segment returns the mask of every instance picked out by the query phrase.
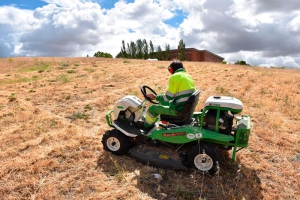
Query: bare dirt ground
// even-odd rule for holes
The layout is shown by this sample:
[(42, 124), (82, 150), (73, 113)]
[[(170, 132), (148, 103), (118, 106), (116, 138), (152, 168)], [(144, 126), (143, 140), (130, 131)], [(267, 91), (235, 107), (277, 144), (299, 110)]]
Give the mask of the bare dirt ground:
[[(243, 114), (250, 115), (252, 119), (252, 127), (248, 148), (237, 152), (237, 163), (231, 163), (231, 152), (222, 154), (221, 172), (216, 176), (204, 175), (194, 170), (180, 171), (155, 168), (143, 165), (124, 156), (115, 156), (103, 150), (101, 139), (104, 132), (110, 129), (105, 120), (106, 113), (113, 108), (116, 101), (128, 94), (135, 95), (142, 99), (139, 87), (144, 84), (150, 86), (159, 93), (165, 92), (169, 76), (167, 67), (171, 62), (117, 59), (85, 58), (0, 58), (0, 65), (0, 179), (0, 199), (143, 199), (256, 199), (300, 199), (300, 105), (300, 70), (284, 69), (270, 69), (255, 67), (194, 62), (184, 62), (185, 67), (195, 80), (197, 88), (202, 90), (197, 110), (202, 108), (206, 99), (212, 95), (228, 95), (240, 99), (244, 104)], [(156, 173), (162, 175), (161, 179), (153, 178)]]

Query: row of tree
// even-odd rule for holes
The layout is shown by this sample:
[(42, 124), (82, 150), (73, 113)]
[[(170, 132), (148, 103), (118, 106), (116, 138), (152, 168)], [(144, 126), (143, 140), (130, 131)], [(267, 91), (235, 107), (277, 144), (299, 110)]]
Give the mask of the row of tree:
[[(159, 44), (154, 50), (154, 46), (151, 40), (149, 41), (149, 45), (146, 40), (147, 39), (139, 39), (135, 42), (131, 41), (131, 42), (125, 45), (125, 41), (123, 39), (122, 42), (121, 51), (118, 53), (116, 57), (119, 58), (141, 59), (153, 59), (155, 58), (159, 60), (170, 60), (172, 59), (170, 51), (170, 45), (168, 44), (165, 45), (165, 51), (163, 52), (162, 48)], [(178, 46), (180, 51), (179, 55), (176, 58), (183, 61), (186, 60), (185, 48), (185, 44), (182, 39), (181, 39)]]
[[(167, 60), (167, 61), (175, 58), (185, 62), (186, 59), (185, 44), (181, 38), (178, 45), (179, 51), (180, 49), (179, 54), (175, 56), (171, 56), (170, 49), (170, 45), (168, 44), (165, 45), (165, 49), (164, 53), (160, 45), (157, 46), (156, 50), (155, 52), (154, 46), (151, 40), (149, 42), (149, 46), (148, 44), (146, 40), (147, 39), (139, 39), (135, 42), (131, 41), (131, 42), (125, 45), (125, 41), (123, 39), (122, 42), (121, 51), (117, 54), (116, 58), (120, 58), (141, 59), (153, 59), (155, 58), (159, 60)], [(114, 58), (111, 54), (99, 51), (94, 54), (94, 58), (95, 57)], [(247, 61), (242, 60), (234, 63), (234, 64), (239, 65), (246, 65), (251, 66), (245, 62)], [(221, 63), (226, 64), (228, 63), (225, 60)]]

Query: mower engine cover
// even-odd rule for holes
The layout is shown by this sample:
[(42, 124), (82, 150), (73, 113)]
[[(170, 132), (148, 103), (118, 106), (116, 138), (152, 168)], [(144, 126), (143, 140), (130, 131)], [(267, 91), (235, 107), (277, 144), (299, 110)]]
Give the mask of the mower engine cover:
[(240, 113), (243, 109), (243, 104), (240, 100), (233, 97), (225, 96), (211, 96), (206, 100), (205, 104), (205, 107), (210, 106), (218, 107), (227, 108), (234, 110), (235, 110), (235, 114), (236, 114)]
[(115, 105), (113, 110), (114, 118), (114, 119), (118, 119), (119, 115), (121, 111), (125, 111), (125, 116), (128, 120), (134, 113), (134, 121), (136, 121), (140, 118), (142, 114), (142, 109), (141, 111), (140, 107), (142, 103), (142, 99), (141, 101), (138, 97), (131, 95), (127, 95), (118, 101)]

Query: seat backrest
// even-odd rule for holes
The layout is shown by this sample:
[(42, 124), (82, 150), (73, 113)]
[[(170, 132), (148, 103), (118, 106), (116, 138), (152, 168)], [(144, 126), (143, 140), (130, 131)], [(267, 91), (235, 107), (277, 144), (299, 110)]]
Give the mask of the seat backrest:
[(188, 100), (183, 111), (178, 112), (178, 116), (174, 116), (162, 115), (160, 117), (162, 121), (167, 121), (171, 123), (179, 124), (180, 125), (189, 123), (192, 117), (196, 107), (199, 100), (200, 92), (200, 90), (196, 90), (188, 99)]
[(199, 100), (200, 92), (200, 90), (196, 90), (189, 98), (185, 107), (183, 111), (183, 115), (187, 115), (186, 120), (189, 121), (192, 117), (196, 107)]

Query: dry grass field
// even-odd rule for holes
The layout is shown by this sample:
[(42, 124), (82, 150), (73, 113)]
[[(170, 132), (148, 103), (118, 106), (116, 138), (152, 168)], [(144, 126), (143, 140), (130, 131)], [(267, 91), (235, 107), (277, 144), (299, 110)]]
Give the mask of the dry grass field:
[[(248, 148), (242, 150), (237, 153), (237, 163), (231, 163), (231, 152), (223, 153), (220, 173), (216, 176), (204, 175), (194, 170), (182, 171), (155, 168), (143, 165), (125, 156), (115, 156), (103, 150), (101, 139), (104, 132), (110, 129), (105, 120), (106, 113), (113, 108), (115, 102), (124, 96), (130, 94), (143, 98), (139, 87), (144, 84), (150, 86), (159, 93), (165, 92), (169, 76), (167, 68), (170, 62), (137, 60), (93, 58), (0, 58), (0, 199), (100, 199), (119, 200), (178, 199), (183, 200), (194, 199), (300, 199), (300, 70), (266, 68), (196, 62), (184, 62), (185, 67), (195, 80), (197, 88), (201, 90), (200, 100), (197, 107), (198, 111), (202, 108), (206, 99), (212, 95), (228, 95), (240, 99), (244, 104), (243, 114), (251, 115), (252, 125)], [(153, 177), (158, 172), (163, 178), (157, 179)]]

